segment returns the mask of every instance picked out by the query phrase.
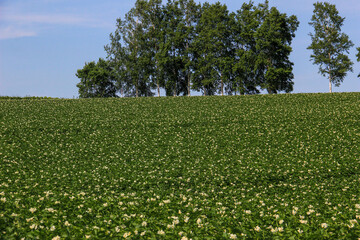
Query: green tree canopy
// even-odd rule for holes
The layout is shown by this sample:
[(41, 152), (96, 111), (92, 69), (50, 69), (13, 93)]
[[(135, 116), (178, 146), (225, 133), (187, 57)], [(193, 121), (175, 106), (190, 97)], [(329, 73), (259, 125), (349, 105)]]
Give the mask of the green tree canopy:
[(260, 6), (256, 7), (252, 1), (248, 3), (243, 3), (242, 7), (237, 12), (235, 15), (235, 23), (232, 32), (233, 33), (234, 55), (235, 62), (233, 66), (233, 79), (228, 85), (227, 91), (242, 94), (249, 94), (260, 93), (256, 86), (259, 84), (256, 77), (255, 66), (257, 56), (256, 51), (256, 43), (255, 34), (261, 23), (263, 8)]
[(86, 63), (83, 69), (77, 70), (76, 76), (80, 79), (80, 83), (76, 84), (79, 89), (79, 98), (112, 97), (116, 97), (116, 92), (117, 90), (115, 85), (116, 81), (116, 77), (108, 61), (106, 61), (100, 58), (97, 63), (93, 62)]
[(256, 67), (259, 74), (257, 76), (260, 82), (260, 87), (267, 90), (271, 94), (280, 91), (291, 92), (293, 89), (293, 83), (292, 79), (294, 78), (292, 71), (293, 64), (289, 59), (290, 53), (292, 52), (291, 43), (299, 24), (297, 18), (293, 15), (289, 17), (285, 14), (280, 13), (274, 6), (268, 11), (265, 7), (264, 21), (255, 34), (257, 58)]
[(218, 2), (214, 4), (206, 3), (203, 5), (200, 18), (196, 28), (197, 36), (195, 43), (196, 52), (198, 56), (197, 60), (196, 75), (198, 80), (194, 87), (199, 88), (203, 90), (204, 95), (211, 95), (215, 93), (218, 88), (222, 96), (224, 93), (224, 84), (229, 78), (234, 58), (232, 54), (231, 39), (231, 31), (234, 23), (233, 18), (229, 13), (227, 6)]
[(336, 6), (327, 2), (318, 2), (314, 4), (314, 9), (312, 18), (309, 24), (314, 27), (314, 33), (310, 33), (312, 44), (307, 48), (313, 50), (313, 54), (311, 56), (311, 60), (317, 65), (319, 65), (319, 73), (325, 77), (327, 76), (329, 80), (329, 91), (332, 92), (332, 84), (339, 86), (346, 76), (348, 71), (352, 71), (352, 67), (353, 63), (345, 53), (349, 54), (349, 49), (354, 45), (346, 34), (341, 32), (341, 28), (343, 25), (345, 18), (342, 18), (336, 8)]
[(118, 17), (115, 32), (110, 34), (110, 43), (105, 48), (109, 67), (115, 81), (115, 90), (121, 92), (121, 96), (153, 96), (155, 88), (159, 97), (161, 87), (165, 90), (167, 96), (190, 95), (191, 90), (201, 91), (206, 95), (239, 93), (244, 94), (252, 94), (259, 93), (261, 89), (267, 89), (269, 93), (276, 93), (280, 91), (291, 92), (293, 84), (292, 63), (288, 58), (292, 50), (291, 43), (299, 23), (295, 16), (288, 16), (280, 12), (274, 7), (270, 9), (268, 1), (255, 6), (253, 1), (243, 4), (241, 9), (234, 13), (229, 11), (226, 5), (219, 2), (212, 4), (206, 2), (202, 4), (196, 4), (194, 0), (169, 0), (164, 4), (159, 0), (137, 0), (134, 7), (122, 19)]

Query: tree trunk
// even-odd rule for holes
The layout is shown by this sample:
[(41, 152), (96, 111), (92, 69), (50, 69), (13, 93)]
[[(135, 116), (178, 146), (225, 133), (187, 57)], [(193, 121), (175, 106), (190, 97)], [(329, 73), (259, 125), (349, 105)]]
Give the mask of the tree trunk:
[(159, 81), (157, 79), (157, 85), (158, 97), (160, 97), (160, 92)]
[[(329, 71), (329, 92), (332, 93), (332, 79), (330, 65), (328, 69)], [(329, 52), (328, 56), (329, 54), (329, 59), (331, 63), (331, 55)]]
[[(159, 78), (157, 74), (156, 78), (156, 82), (157, 86), (158, 97), (160, 97), (160, 87)], [(158, 62), (156, 59), (155, 63), (155, 67), (156, 65), (155, 69), (158, 68)], [(158, 51), (156, 47), (156, 53)]]
[(175, 85), (177, 85), (175, 81), (173, 89), (173, 96), (176, 97), (177, 95), (177, 86)]
[(271, 88), (267, 88), (268, 94), (277, 94), (277, 91), (276, 90)]
[[(155, 61), (155, 69), (158, 68), (158, 62), (156, 58), (156, 53), (157, 55), (158, 49), (158, 47), (156, 43), (155, 44), (155, 59), (156, 59)], [(157, 75), (156, 83), (157, 87), (158, 97), (160, 97), (160, 89), (158, 77)], [(155, 30), (155, 24), (152, 22), (151, 22), (153, 30), (154, 32)], [(158, 39), (155, 39), (155, 42), (157, 42), (156, 40)]]
[(190, 71), (188, 74), (188, 96), (191, 96), (191, 91), (190, 93), (191, 89), (191, 85), (190, 81), (191, 77), (190, 76)]
[(224, 94), (223, 88), (224, 88), (223, 80), (223, 76), (221, 73), (221, 96), (225, 95)]
[[(191, 87), (190, 79), (191, 79), (190, 73), (191, 75), (189, 68), (188, 70), (188, 74), (187, 78), (188, 82), (188, 96), (191, 96), (191, 91), (190, 93)], [(191, 23), (189, 19), (189, 10), (190, 9), (186, 8), (186, 19), (187, 27), (189, 28), (191, 27)], [(186, 43), (186, 53), (189, 54), (188, 52), (189, 48), (189, 39), (187, 36)], [(187, 6), (188, 8), (188, 5)]]
[[(139, 95), (138, 86), (139, 80), (138, 78), (136, 85), (136, 97), (137, 99)], [(138, 45), (137, 43), (135, 46), (135, 47), (136, 54), (134, 55), (137, 55)], [(139, 18), (137, 18), (136, 21), (136, 29), (137, 29)], [(133, 37), (134, 36), (134, 32), (132, 32)], [(139, 72), (138, 73), (139, 75)]]
[[(177, 80), (175, 80), (173, 92), (173, 96), (176, 97), (177, 95)], [(174, 68), (173, 72), (174, 74), (174, 78), (176, 78), (176, 72)]]

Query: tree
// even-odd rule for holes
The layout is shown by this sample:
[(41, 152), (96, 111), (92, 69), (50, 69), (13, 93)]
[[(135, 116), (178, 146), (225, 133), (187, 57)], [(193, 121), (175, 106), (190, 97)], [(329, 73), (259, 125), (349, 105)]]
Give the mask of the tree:
[(183, 56), (182, 56), (185, 69), (185, 81), (187, 84), (187, 95), (190, 96), (191, 94), (191, 87), (192, 77), (194, 70), (195, 66), (194, 65), (195, 61), (194, 46), (194, 41), (197, 37), (196, 35), (195, 26), (198, 24), (200, 16), (200, 10), (201, 6), (200, 4), (196, 4), (194, 0), (180, 0), (180, 8), (182, 11), (184, 28), (185, 30), (184, 39), (185, 43), (184, 47), (185, 47)]
[(205, 3), (202, 8), (201, 17), (197, 25), (197, 36), (195, 43), (197, 54), (197, 65), (196, 70), (197, 82), (195, 85), (198, 89), (202, 88), (204, 95), (213, 95), (218, 89), (222, 96), (224, 93), (224, 86), (229, 78), (230, 73), (232, 70), (230, 66), (234, 65), (233, 60), (231, 44), (231, 30), (233, 22), (233, 17), (229, 15), (226, 5), (223, 5), (219, 2), (213, 4)]
[(130, 82), (128, 78), (128, 74), (126, 66), (127, 56), (125, 47), (121, 43), (121, 34), (118, 28), (115, 32), (110, 34), (111, 43), (105, 46), (104, 48), (108, 55), (107, 58), (112, 68), (117, 80), (116, 85), (117, 89), (120, 91), (122, 98), (129, 93), (131, 88)]
[(192, 0), (169, 0), (163, 9), (164, 13), (163, 26), (164, 39), (160, 46), (160, 52), (158, 60), (160, 68), (164, 75), (164, 85), (167, 97), (171, 95), (176, 96), (180, 94), (185, 95), (190, 95), (192, 75), (193, 74), (194, 64), (193, 42), (196, 36), (194, 30), (199, 17), (199, 6)]
[(118, 72), (120, 82), (118, 84), (125, 92), (125, 96), (153, 96), (154, 94), (151, 90), (154, 86), (150, 80), (152, 72), (152, 58), (151, 45), (148, 40), (149, 34), (148, 35), (149, 23), (146, 11), (148, 2), (144, 0), (137, 0), (134, 8), (133, 8), (125, 15), (125, 19), (117, 19), (117, 28), (114, 34), (110, 34), (111, 43), (104, 47), (108, 54), (108, 59), (111, 61)]
[(349, 50), (354, 44), (350, 41), (348, 36), (340, 31), (343, 25), (345, 18), (340, 17), (335, 5), (333, 5), (327, 2), (318, 2), (314, 4), (314, 9), (312, 18), (309, 24), (314, 27), (314, 34), (310, 33), (312, 44), (307, 48), (313, 50), (313, 54), (311, 56), (311, 60), (317, 65), (319, 65), (319, 73), (325, 77), (327, 76), (329, 80), (329, 91), (332, 92), (332, 84), (338, 87), (346, 76), (348, 71), (352, 71), (352, 67), (353, 63), (345, 53), (349, 54)]
[(180, 7), (180, 2), (177, 0), (169, 0), (164, 8), (165, 20), (164, 28), (165, 40), (161, 46), (161, 51), (160, 62), (163, 67), (162, 69), (164, 70), (165, 85), (164, 85), (167, 96), (176, 96), (185, 91), (186, 85), (184, 75), (184, 71), (185, 69), (183, 59), (184, 52), (185, 46), (185, 24), (184, 26), (182, 11)]
[(134, 7), (125, 16), (124, 20), (117, 18), (117, 30), (110, 35), (111, 44), (105, 46), (112, 69), (116, 72), (117, 86), (125, 96), (154, 96), (153, 89), (157, 89), (158, 96), (160, 96), (160, 88), (164, 88), (167, 96), (190, 95), (190, 90), (203, 91), (203, 95), (211, 95), (229, 93), (252, 94), (260, 92), (258, 88), (267, 89), (269, 93), (276, 93), (280, 91), (291, 92), (293, 84), (292, 63), (288, 58), (292, 50), (290, 46), (299, 23), (295, 16), (288, 16), (279, 12), (276, 8), (269, 9), (268, 0), (256, 7), (252, 1), (243, 4), (242, 9), (234, 13), (229, 13), (227, 6), (218, 2), (214, 4), (206, 3), (202, 5), (196, 4), (194, 0), (168, 0), (166, 4), (162, 4), (162, 0), (137, 0)]
[(94, 62), (86, 63), (83, 69), (77, 70), (76, 76), (80, 79), (80, 83), (76, 84), (79, 89), (79, 98), (110, 97), (116, 97), (116, 93), (117, 89), (115, 85), (116, 77), (108, 61), (106, 61), (100, 58), (97, 63)]
[(260, 84), (257, 80), (257, 75), (255, 70), (255, 66), (257, 57), (256, 42), (255, 33), (263, 21), (265, 10), (269, 7), (265, 4), (260, 4), (257, 8), (252, 1), (248, 3), (243, 3), (242, 7), (237, 12), (235, 15), (235, 23), (232, 30), (233, 34), (232, 40), (235, 51), (234, 56), (235, 63), (233, 66), (233, 79), (228, 85), (228, 92), (230, 93), (235, 92), (235, 96), (238, 91), (241, 95), (246, 94), (253, 94), (260, 93), (256, 86)]
[(255, 65), (256, 71), (258, 72), (257, 77), (260, 82), (260, 87), (267, 90), (269, 94), (275, 94), (279, 91), (291, 92), (293, 89), (293, 83), (292, 79), (294, 78), (292, 71), (293, 64), (289, 59), (290, 54), (292, 51), (291, 44), (299, 24), (297, 18), (293, 15), (289, 17), (285, 14), (280, 13), (274, 6), (270, 10), (264, 9), (264, 19), (261, 25), (257, 30), (255, 34), (256, 42), (256, 53), (257, 57)]
[(151, 0), (147, 1), (142, 1), (141, 9), (142, 21), (143, 26), (145, 30), (145, 35), (146, 47), (147, 55), (149, 59), (150, 81), (152, 86), (156, 86), (158, 98), (160, 95), (160, 87), (164, 86), (163, 70), (159, 60), (161, 56), (160, 46), (164, 42), (165, 38), (164, 29), (164, 11), (162, 5), (162, 0)]

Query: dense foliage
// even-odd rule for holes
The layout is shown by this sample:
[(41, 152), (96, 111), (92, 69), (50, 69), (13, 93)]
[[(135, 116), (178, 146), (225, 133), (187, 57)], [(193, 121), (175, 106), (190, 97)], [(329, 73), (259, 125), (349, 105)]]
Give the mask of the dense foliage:
[(83, 69), (79, 69), (75, 75), (82, 81), (76, 85), (79, 89), (79, 98), (110, 97), (115, 97), (117, 89), (116, 88), (116, 74), (111, 67), (108, 61), (106, 61), (100, 58), (97, 63), (94, 62), (86, 63)]
[(0, 239), (151, 239), (332, 239), (354, 239), (360, 236), (360, 148), (360, 105), (358, 93), (338, 94), (257, 95), (252, 96), (160, 98), (82, 99), (73, 100), (49, 99), (0, 100)]
[[(110, 35), (110, 42), (105, 48), (108, 55), (108, 61), (115, 73), (118, 91), (124, 96), (153, 96), (155, 88), (159, 97), (161, 87), (165, 90), (167, 96), (190, 95), (192, 90), (201, 91), (204, 95), (225, 94), (251, 94), (266, 90), (270, 93), (289, 92), (293, 90), (293, 78), (292, 69), (293, 63), (288, 59), (292, 51), (291, 43), (299, 24), (295, 16), (288, 16), (274, 7), (270, 8), (267, 0), (257, 6), (252, 1), (242, 4), (241, 8), (235, 13), (228, 10), (226, 5), (219, 2), (212, 4), (207, 2), (203, 4), (196, 4), (194, 0), (170, 0), (164, 5), (161, 0), (137, 0), (135, 5), (126, 15), (124, 19), (117, 19), (116, 31)], [(80, 96), (93, 95), (92, 89), (84, 88), (82, 82), (78, 85)]]
[(341, 17), (335, 5), (325, 2), (314, 3), (314, 9), (312, 18), (309, 24), (314, 27), (314, 33), (310, 33), (312, 41), (311, 45), (307, 48), (312, 50), (311, 60), (316, 64), (319, 65), (319, 73), (329, 78), (329, 91), (332, 92), (332, 84), (339, 86), (342, 82), (347, 74), (348, 71), (352, 71), (352, 67), (353, 63), (346, 54), (349, 54), (349, 49), (354, 46), (347, 35), (341, 31), (345, 18)]

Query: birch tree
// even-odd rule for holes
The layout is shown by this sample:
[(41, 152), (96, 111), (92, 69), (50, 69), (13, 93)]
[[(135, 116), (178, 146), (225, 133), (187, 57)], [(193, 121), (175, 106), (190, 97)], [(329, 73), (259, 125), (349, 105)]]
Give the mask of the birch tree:
[(256, 64), (257, 72), (261, 72), (258, 76), (260, 83), (260, 87), (267, 90), (269, 94), (275, 94), (280, 91), (291, 92), (293, 89), (293, 80), (294, 76), (292, 72), (293, 68), (293, 64), (289, 58), (292, 48), (291, 46), (292, 40), (295, 36), (295, 32), (300, 24), (295, 15), (289, 16), (284, 13), (280, 13), (278, 9), (272, 7), (268, 12), (266, 9), (264, 21), (255, 33), (256, 43), (257, 60)]
[(240, 95), (249, 94), (256, 94), (260, 92), (256, 87), (260, 84), (258, 74), (255, 68), (257, 60), (258, 54), (256, 47), (256, 34), (264, 19), (265, 14), (268, 12), (268, 2), (255, 6), (253, 1), (249, 1), (249, 3), (243, 3), (242, 7), (236, 12), (235, 19), (235, 23), (233, 29), (233, 37), (232, 41), (234, 45), (235, 52), (233, 70), (233, 79), (228, 85), (228, 92), (234, 92), (236, 96), (238, 91)]
[(131, 9), (125, 16), (124, 21), (121, 18), (117, 19), (117, 28), (114, 34), (110, 34), (111, 43), (104, 47), (108, 54), (108, 58), (117, 69), (118, 73), (121, 77), (118, 84), (126, 88), (121, 88), (126, 96), (133, 96), (137, 97), (142, 96), (153, 96), (154, 94), (151, 90), (153, 87), (150, 80), (152, 72), (151, 70), (152, 64), (150, 45), (148, 39), (149, 35), (148, 30), (148, 20), (146, 17), (147, 1), (141, 0), (137, 0), (134, 8)]
[(229, 73), (233, 64), (233, 58), (231, 44), (231, 31), (234, 17), (230, 15), (226, 5), (223, 5), (219, 2), (213, 4), (205, 3), (202, 7), (201, 17), (196, 27), (197, 33), (197, 37), (195, 41), (196, 51), (198, 56), (197, 63), (197, 71), (196, 75), (198, 79), (196, 86), (199, 90), (202, 86), (203, 95), (214, 95), (217, 89), (221, 95), (224, 95), (224, 86), (229, 78)]
[(353, 62), (349, 58), (347, 54), (349, 54), (349, 49), (354, 45), (346, 34), (341, 32), (341, 27), (343, 26), (345, 18), (340, 17), (335, 5), (325, 2), (318, 2), (314, 4), (314, 9), (312, 18), (310, 24), (314, 29), (314, 33), (310, 33), (312, 41), (311, 45), (307, 48), (313, 51), (311, 58), (314, 64), (319, 65), (319, 73), (325, 77), (328, 77), (329, 83), (329, 92), (332, 93), (332, 84), (338, 87), (343, 81), (346, 76), (348, 71), (352, 71)]

